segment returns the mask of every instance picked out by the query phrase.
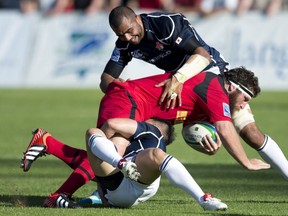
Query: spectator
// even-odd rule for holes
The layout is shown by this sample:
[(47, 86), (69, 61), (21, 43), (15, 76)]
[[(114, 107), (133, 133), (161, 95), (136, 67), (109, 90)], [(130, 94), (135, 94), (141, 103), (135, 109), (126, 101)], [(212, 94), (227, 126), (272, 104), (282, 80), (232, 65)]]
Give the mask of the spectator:
[(64, 13), (69, 13), (75, 11), (82, 11), (86, 14), (89, 15), (98, 13), (100, 11), (104, 10), (109, 11), (113, 8), (120, 5), (121, 4), (121, 0), (107, 0), (109, 1), (101, 0), (56, 0), (53, 2), (53, 6), (49, 9), (47, 13), (48, 15), (52, 15)]
[(178, 12), (179, 11), (182, 13), (188, 12), (192, 12), (198, 15), (200, 13), (200, 9), (202, 0), (175, 0), (175, 9), (176, 7)]
[(0, 0), (0, 9), (13, 10), (17, 9), (18, 11), (20, 8), (20, 0)]
[(282, 6), (283, 0), (241, 0), (238, 5), (236, 12), (239, 16), (240, 15), (247, 13), (249, 11), (253, 10), (257, 10), (262, 11), (265, 15), (270, 16), (272, 16), (278, 13)]
[(199, 12), (200, 4), (202, 0), (124, 0), (122, 5), (125, 5), (135, 10), (138, 9), (147, 10), (154, 11), (152, 10), (158, 11), (175, 12), (179, 12), (183, 13), (188, 12)]
[(208, 0), (202, 0), (201, 4), (200, 5), (200, 14), (202, 17), (206, 17), (214, 15), (221, 13), (228, 12), (233, 12), (236, 10), (239, 0), (212, 0), (214, 1)]
[(126, 5), (136, 10), (136, 9), (151, 10), (149, 11), (157, 10), (157, 11), (161, 10), (169, 12), (173, 11), (175, 7), (174, 0), (127, 0), (129, 1), (125, 1), (125, 5)]
[(37, 0), (0, 0), (0, 9), (12, 10), (16, 10), (20, 11), (25, 14), (35, 12), (39, 10), (39, 1)]
[(38, 0), (20, 0), (20, 7), (21, 11), (25, 14), (32, 13), (39, 11), (40, 7), (40, 4)]

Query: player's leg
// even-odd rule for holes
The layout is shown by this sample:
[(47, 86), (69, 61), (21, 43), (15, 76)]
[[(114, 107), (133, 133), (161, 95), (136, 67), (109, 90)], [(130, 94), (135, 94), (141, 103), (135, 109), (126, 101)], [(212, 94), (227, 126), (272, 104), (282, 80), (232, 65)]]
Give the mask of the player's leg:
[(238, 111), (234, 111), (232, 114), (233, 121), (235, 126), (241, 137), (245, 142), (253, 148), (258, 151), (259, 155), (268, 163), (273, 167), (280, 171), (283, 176), (288, 180), (288, 163), (287, 159), (278, 145), (272, 138), (267, 135), (263, 134), (259, 129), (256, 124), (252, 113), (249, 105), (247, 104), (244, 108)]
[(79, 206), (74, 203), (71, 199), (72, 194), (82, 186), (91, 180), (95, 177), (88, 160), (86, 151), (69, 146), (56, 139), (50, 134), (44, 130), (39, 127), (34, 133), (31, 141), (27, 149), (24, 153), (24, 157), (22, 161), (22, 166), (24, 171), (28, 171), (31, 167), (32, 163), (39, 157), (46, 154), (51, 154), (57, 157), (63, 161), (74, 170), (70, 176), (66, 180), (61, 187), (47, 197), (44, 202), (44, 206), (54, 208), (54, 207), (67, 208), (78, 208)]
[(140, 179), (138, 180), (146, 184), (150, 184), (158, 178), (161, 173), (165, 174), (169, 181), (173, 183), (185, 191), (189, 194), (206, 210), (223, 210), (227, 209), (227, 205), (219, 200), (211, 196), (211, 194), (205, 194), (181, 162), (180, 163), (177, 159), (166, 153), (160, 149), (151, 149), (146, 149), (138, 153), (136, 157), (135, 163), (137, 164), (137, 168), (141, 175)]
[[(86, 137), (87, 151), (92, 153), (103, 161), (105, 161), (110, 164), (114, 167), (117, 167), (120, 160), (121, 160), (126, 148), (129, 143), (130, 142), (126, 139), (120, 136), (116, 136), (112, 138), (110, 139), (112, 140), (107, 139), (105, 133), (104, 135), (103, 131), (97, 128), (90, 128), (86, 133)], [(114, 144), (115, 143), (117, 143), (117, 149)], [(106, 172), (105, 175), (107, 174)]]
[[(110, 164), (109, 164), (106, 162), (105, 162), (96, 156), (95, 155), (91, 149), (91, 148), (88, 143), (88, 139), (86, 145), (87, 152), (87, 156), (90, 164), (95, 175), (97, 174), (98, 177), (103, 177), (115, 174), (117, 171), (117, 169)], [(98, 182), (97, 184), (97, 190), (92, 193), (100, 192), (99, 193), (98, 195), (99, 195), (101, 199), (101, 203), (107, 206), (109, 206), (110, 205), (104, 197), (103, 192), (99, 186)], [(96, 199), (96, 203), (94, 204), (98, 204), (99, 203), (98, 196), (94, 198), (95, 197), (91, 197), (91, 196), (84, 199), (86, 201), (81, 201), (84, 203), (90, 202), (92, 205), (94, 201), (95, 203), (94, 199)], [(88, 132), (89, 130), (87, 131), (87, 135), (89, 134)]]
[[(112, 155), (116, 152), (115, 157), (119, 157), (121, 160), (122, 158), (117, 152), (114, 145), (111, 141), (107, 139), (104, 133), (100, 130), (96, 128), (92, 128), (94, 129), (89, 129), (86, 134), (86, 144), (87, 156), (91, 166), (95, 174), (97, 173), (97, 176), (106, 176), (111, 174), (115, 169), (112, 165), (102, 162), (107, 160), (108, 161), (112, 163), (113, 163), (114, 159), (113, 157), (109, 158), (108, 156), (110, 151)], [(99, 151), (102, 151), (102, 149), (104, 149), (103, 151), (101, 155), (103, 154), (102, 158), (99, 157)]]
[(30, 168), (33, 162), (37, 160), (37, 158), (47, 154), (51, 154), (57, 157), (64, 162), (73, 169), (77, 168), (83, 159), (87, 157), (86, 151), (69, 146), (60, 141), (56, 139), (50, 134), (44, 130), (39, 128), (33, 132), (33, 136), (28, 146), (26, 151), (24, 153), (24, 157), (23, 157), (21, 166), (26, 173)]
[(66, 197), (68, 202), (72, 209), (73, 208), (77, 207), (77, 205), (73, 203), (74, 202), (70, 199), (75, 192), (81, 187), (90, 181), (95, 179), (95, 176), (87, 157), (82, 160), (82, 161), (77, 168), (75, 168), (68, 178), (65, 181), (56, 191), (48, 196), (44, 202), (44, 207), (55, 207), (66, 208), (66, 206), (65, 205), (61, 205), (61, 202), (58, 203), (59, 196)]

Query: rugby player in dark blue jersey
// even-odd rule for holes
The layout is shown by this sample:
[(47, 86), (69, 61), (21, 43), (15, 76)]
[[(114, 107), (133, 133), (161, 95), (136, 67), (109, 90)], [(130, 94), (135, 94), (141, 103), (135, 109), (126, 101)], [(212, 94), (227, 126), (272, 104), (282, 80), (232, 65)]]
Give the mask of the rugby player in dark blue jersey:
[[(181, 106), (182, 103), (181, 98), (182, 85), (187, 79), (191, 78), (201, 71), (209, 71), (217, 74), (223, 73), (227, 70), (228, 64), (220, 53), (215, 49), (207, 44), (197, 33), (186, 17), (179, 13), (168, 13), (158, 12), (136, 15), (132, 9), (124, 6), (120, 6), (113, 9), (109, 16), (109, 22), (111, 27), (118, 37), (116, 44), (111, 57), (102, 73), (100, 87), (106, 93), (107, 86), (114, 80), (121, 80), (119, 77), (126, 65), (130, 62), (132, 58), (136, 58), (152, 64), (165, 71), (174, 73), (173, 77), (160, 83), (156, 87), (164, 87), (163, 93), (159, 99), (160, 104), (165, 102), (168, 108), (173, 108), (177, 105)], [(280, 171), (283, 176), (288, 180), (288, 161), (276, 142), (266, 134), (262, 133), (257, 126), (248, 102), (244, 107), (237, 107), (231, 111), (234, 125), (239, 134), (244, 141), (257, 151), (264, 160)]]
[[(109, 206), (124, 207), (130, 207), (136, 205), (149, 199), (156, 194), (160, 183), (161, 173), (165, 174), (169, 181), (181, 188), (194, 198), (205, 210), (227, 210), (227, 205), (209, 194), (205, 194), (181, 162), (166, 152), (166, 146), (172, 141), (171, 136), (173, 133), (173, 128), (170, 124), (163, 121), (151, 119), (144, 122), (136, 122), (135, 120), (123, 118), (114, 118), (105, 122), (101, 129), (93, 128), (89, 129), (86, 134), (87, 154), (89, 160), (92, 168), (99, 182), (99, 194), (104, 204)], [(107, 137), (112, 137), (116, 134), (130, 140), (130, 144), (127, 146), (123, 157), (116, 151), (117, 145), (110, 141)], [(220, 145), (219, 141), (216, 145)]]
[[(130, 62), (132, 58), (136, 58), (152, 64), (165, 71), (175, 73), (172, 78), (159, 85), (160, 86), (165, 84), (166, 88), (160, 100), (160, 103), (164, 102), (166, 95), (171, 99), (171, 107), (175, 107), (176, 97), (181, 106), (181, 84), (198, 73), (204, 70), (214, 71), (216, 73), (221, 73), (225, 71), (228, 64), (217, 50), (205, 43), (197, 33), (186, 17), (179, 13), (163, 13), (157, 12), (149, 14), (144, 14), (136, 15), (133, 10), (127, 7), (120, 6), (112, 10), (109, 17), (109, 22), (111, 27), (118, 37), (113, 53), (105, 68), (101, 78), (100, 86), (103, 92), (106, 92), (107, 85), (113, 80), (118, 78), (126, 65)], [(167, 105), (170, 106), (170, 100), (168, 100)]]

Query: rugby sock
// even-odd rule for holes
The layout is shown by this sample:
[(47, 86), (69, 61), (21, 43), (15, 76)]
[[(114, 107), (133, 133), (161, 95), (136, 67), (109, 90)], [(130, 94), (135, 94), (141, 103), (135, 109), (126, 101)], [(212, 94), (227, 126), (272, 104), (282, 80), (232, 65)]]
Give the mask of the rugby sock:
[(181, 163), (175, 158), (170, 155), (167, 155), (160, 166), (159, 170), (165, 174), (169, 181), (175, 184), (179, 187), (181, 188), (188, 193), (200, 204), (204, 201), (201, 199), (204, 195), (204, 193), (200, 187), (196, 182), (182, 163)]
[(270, 165), (280, 171), (283, 176), (287, 179), (288, 179), (288, 162), (285, 156), (282, 151), (278, 145), (272, 138), (267, 135), (265, 135), (265, 137), (264, 144), (258, 149), (257, 150), (260, 155), (266, 162), (272, 164)]
[(95, 177), (94, 173), (90, 165), (88, 158), (87, 157), (83, 159), (82, 162), (73, 172), (62, 185), (55, 193), (64, 193), (68, 195), (72, 195), (75, 191), (85, 184), (91, 180), (93, 180)]
[(46, 151), (48, 153), (53, 155), (57, 157), (63, 161), (69, 166), (73, 169), (77, 168), (84, 158), (87, 158), (87, 154), (86, 151), (69, 146), (65, 144), (51, 136), (50, 136), (46, 138), (46, 143), (48, 147)]
[(118, 163), (122, 158), (117, 151), (117, 150), (113, 142), (104, 137), (94, 134), (89, 138), (88, 143), (88, 145), (94, 155), (104, 161), (105, 161), (115, 167), (117, 167)]

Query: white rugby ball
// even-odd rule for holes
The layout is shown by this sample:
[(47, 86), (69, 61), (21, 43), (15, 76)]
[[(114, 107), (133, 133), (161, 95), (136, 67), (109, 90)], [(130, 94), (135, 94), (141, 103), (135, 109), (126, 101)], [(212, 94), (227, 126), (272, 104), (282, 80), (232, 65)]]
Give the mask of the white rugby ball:
[(207, 135), (211, 135), (210, 136), (215, 142), (216, 140), (216, 135), (215, 137), (216, 129), (212, 124), (211, 124), (204, 122), (198, 122), (196, 123), (188, 124), (182, 128), (182, 135), (186, 143), (191, 147), (195, 149), (199, 149), (202, 148), (200, 141), (202, 141), (203, 137)]

